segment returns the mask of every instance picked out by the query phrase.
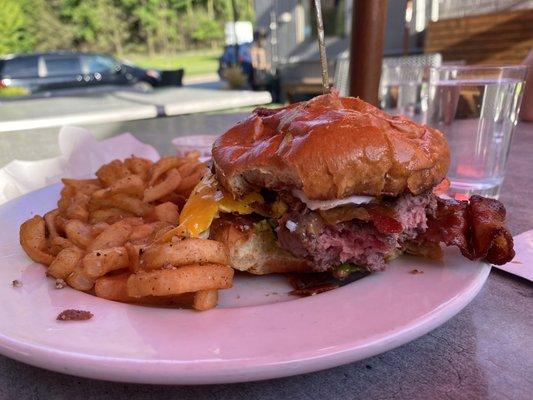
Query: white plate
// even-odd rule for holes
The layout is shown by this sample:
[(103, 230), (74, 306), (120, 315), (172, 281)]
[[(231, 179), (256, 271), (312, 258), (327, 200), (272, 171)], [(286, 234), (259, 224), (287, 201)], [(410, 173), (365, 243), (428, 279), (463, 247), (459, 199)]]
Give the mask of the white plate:
[[(104, 300), (67, 288), (57, 291), (52, 280), (45, 278), (44, 267), (31, 263), (20, 248), (18, 242), (18, 227), (29, 216), (55, 208), (60, 185), (54, 185), (19, 198), (1, 207), (0, 268), (0, 353), (20, 361), (59, 372), (100, 379), (155, 384), (196, 384), (238, 382), (287, 376), (324, 369), (359, 360), (397, 347), (426, 333), (448, 320), (472, 300), (484, 283), (491, 269), (487, 264), (469, 262), (454, 250), (446, 251), (444, 262), (434, 262), (414, 257), (402, 257), (390, 264), (385, 272), (377, 273), (335, 290), (307, 298), (297, 298), (286, 295), (290, 288), (283, 276), (260, 277), (238, 276), (233, 289), (221, 292), (220, 308), (205, 312), (155, 308), (122, 304)], [(60, 311), (69, 308), (89, 310), (95, 315), (91, 320), (79, 322), (57, 322), (56, 317)], [(23, 283), (23, 287), (13, 288), (11, 283), (16, 278)], [(424, 272), (420, 274), (409, 273), (415, 268)]]

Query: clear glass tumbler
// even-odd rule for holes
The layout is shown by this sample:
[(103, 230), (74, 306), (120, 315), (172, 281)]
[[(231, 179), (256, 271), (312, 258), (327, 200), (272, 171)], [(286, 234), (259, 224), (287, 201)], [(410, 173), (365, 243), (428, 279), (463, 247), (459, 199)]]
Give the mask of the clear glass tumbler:
[(451, 155), (451, 163), (448, 175), (451, 184), (449, 194), (456, 199), (465, 199), (474, 194), (497, 198), (504, 178), (511, 140), (517, 123), (527, 67), (520, 65), (514, 66), (447, 66), (430, 69), (430, 73), (427, 124), (443, 132), (449, 144)]
[(429, 71), (429, 67), (423, 66), (401, 65), (390, 66), (384, 65), (382, 69), (379, 94), (380, 108), (392, 115), (402, 114), (418, 122), (424, 122), (427, 109)]

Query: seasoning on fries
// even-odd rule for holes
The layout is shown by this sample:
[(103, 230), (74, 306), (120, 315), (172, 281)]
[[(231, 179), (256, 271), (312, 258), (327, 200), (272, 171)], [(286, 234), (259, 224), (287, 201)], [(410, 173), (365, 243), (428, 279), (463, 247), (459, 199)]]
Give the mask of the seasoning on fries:
[(63, 179), (63, 188), (56, 208), (42, 216), (37, 215), (23, 223), (20, 228), (20, 244), (33, 261), (47, 265), (47, 275), (64, 285), (110, 300), (135, 304), (166, 305), (206, 310), (217, 306), (218, 290), (232, 287), (233, 270), (229, 265), (229, 256), (225, 245), (215, 241), (189, 237), (187, 229), (178, 229), (180, 222), (180, 209), (205, 173), (206, 165), (198, 160), (198, 152), (193, 152), (183, 157), (163, 157), (157, 163), (133, 156), (123, 161), (115, 160), (99, 168), (94, 179)]

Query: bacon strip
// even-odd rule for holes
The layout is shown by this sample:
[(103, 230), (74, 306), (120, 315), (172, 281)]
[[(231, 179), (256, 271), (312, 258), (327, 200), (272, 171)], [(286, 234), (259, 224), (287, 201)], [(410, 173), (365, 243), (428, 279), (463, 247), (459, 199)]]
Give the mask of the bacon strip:
[(506, 211), (502, 203), (496, 200), (484, 198), (480, 196), (472, 196), (470, 199), (470, 213), (472, 224), (472, 243), (474, 251), (474, 255), (478, 258), (483, 258), (492, 263), (497, 265), (501, 265), (512, 260), (515, 254), (513, 247), (513, 239), (505, 224)]
[(496, 200), (474, 195), (467, 201), (459, 202), (438, 198), (437, 202), (438, 206), (435, 215), (428, 218), (428, 230), (418, 237), (422, 244), (443, 243), (448, 246), (457, 246), (464, 256), (472, 260), (481, 259), (494, 264), (501, 265), (509, 261), (514, 257), (513, 240), (505, 224), (505, 218), (506, 212), (503, 204)]
[(366, 222), (371, 221), (379, 232), (385, 234), (401, 233), (403, 228), (398, 216), (394, 209), (390, 206), (380, 203), (372, 203), (359, 206), (351, 205), (346, 205), (327, 210), (319, 210), (318, 212), (325, 221), (333, 225), (338, 223), (355, 219)]

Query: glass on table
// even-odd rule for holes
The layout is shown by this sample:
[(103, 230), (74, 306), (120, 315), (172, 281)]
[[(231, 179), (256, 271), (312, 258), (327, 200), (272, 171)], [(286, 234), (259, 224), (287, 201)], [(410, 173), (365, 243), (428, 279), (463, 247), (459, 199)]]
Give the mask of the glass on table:
[(457, 199), (468, 199), (473, 193), (488, 197), (497, 198), (504, 178), (511, 141), (517, 123), (526, 72), (526, 66), (516, 66), (447, 66), (430, 69), (430, 73), (427, 124), (443, 132), (449, 144), (451, 155), (451, 163), (448, 173), (450, 184), (449, 195)]
[(424, 122), (427, 110), (427, 106), (429, 71), (429, 67), (425, 66), (401, 65), (383, 65), (380, 84), (379, 95), (380, 108), (390, 114), (396, 115), (401, 114), (406, 116), (418, 122)]

